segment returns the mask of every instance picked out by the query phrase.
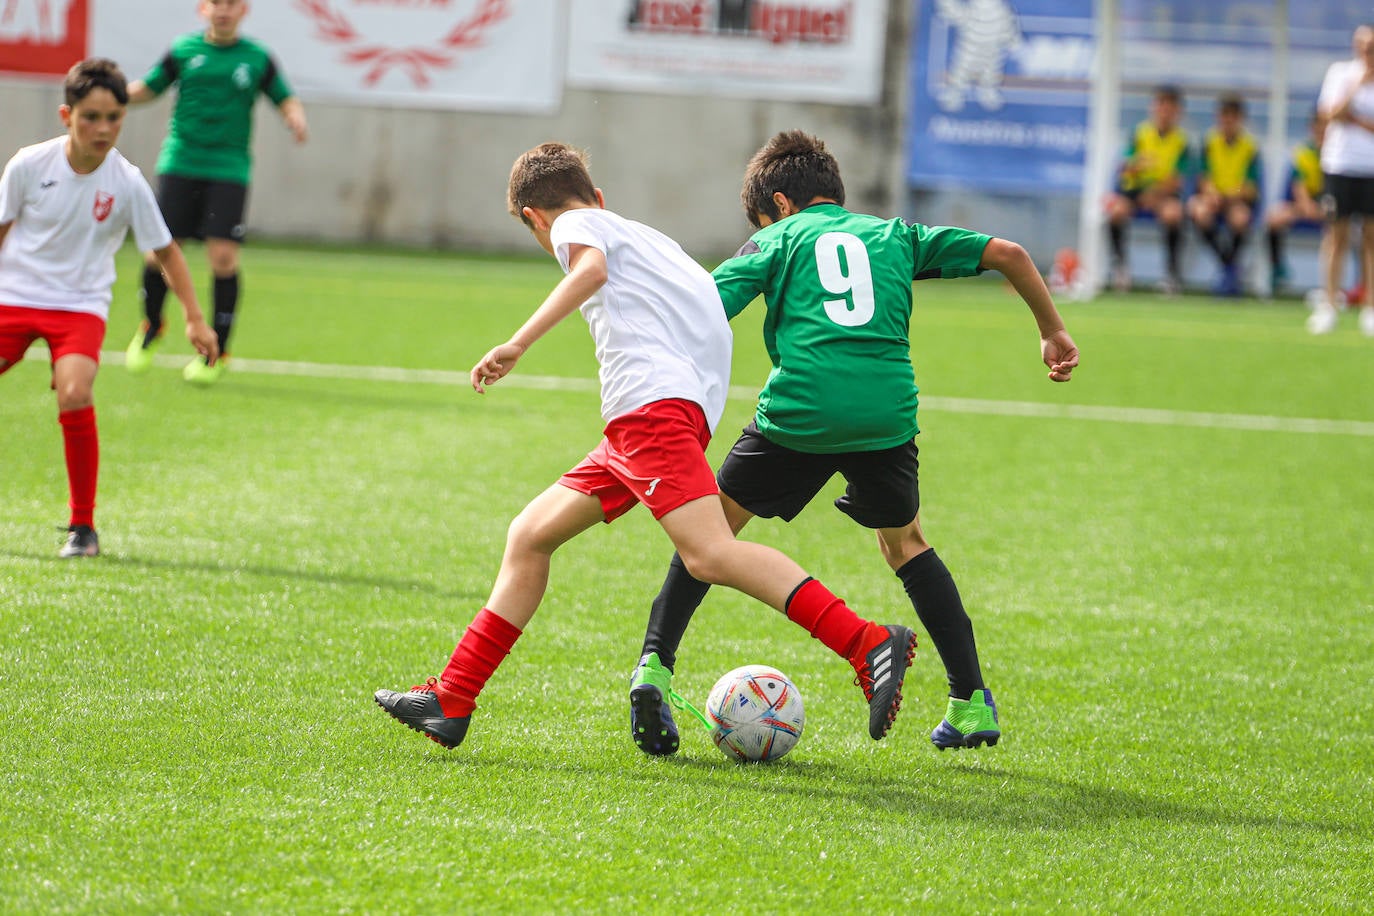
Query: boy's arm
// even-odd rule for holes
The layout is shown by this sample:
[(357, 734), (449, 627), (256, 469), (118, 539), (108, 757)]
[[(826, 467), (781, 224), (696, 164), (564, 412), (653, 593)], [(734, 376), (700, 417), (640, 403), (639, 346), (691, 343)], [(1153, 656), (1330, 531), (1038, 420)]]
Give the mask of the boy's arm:
[(607, 265), (605, 255), (600, 249), (572, 243), (569, 247), (569, 271), (537, 310), (508, 341), (490, 350), (470, 371), (470, 381), (476, 393), (483, 394), (487, 385), (507, 375), (531, 345), (579, 307), (605, 284), (607, 277)]
[(219, 356), (218, 339), (214, 331), (207, 326), (197, 300), (193, 282), (186, 262), (179, 246), (174, 242), (154, 252), (170, 287), (181, 303), (186, 323), (187, 338), (201, 355), (205, 357), (207, 365), (213, 365)]
[(11, 221), (6, 223), (0, 224), (0, 248), (2, 248), (5, 239), (13, 223)]
[(1005, 276), (1032, 311), (1039, 328), (1043, 361), (1050, 370), (1048, 376), (1052, 381), (1065, 382), (1070, 380), (1072, 371), (1079, 363), (1078, 349), (1069, 335), (1040, 273), (1022, 246), (1002, 239), (992, 238), (984, 249), (980, 267), (999, 271)]
[(306, 142), (308, 135), (308, 126), (303, 105), (297, 97), (291, 96), (282, 101), (278, 107), (284, 122), (298, 144)]
[(144, 80), (136, 80), (128, 85), (128, 99), (130, 105), (139, 105), (152, 101), (157, 97), (157, 93), (152, 90)]

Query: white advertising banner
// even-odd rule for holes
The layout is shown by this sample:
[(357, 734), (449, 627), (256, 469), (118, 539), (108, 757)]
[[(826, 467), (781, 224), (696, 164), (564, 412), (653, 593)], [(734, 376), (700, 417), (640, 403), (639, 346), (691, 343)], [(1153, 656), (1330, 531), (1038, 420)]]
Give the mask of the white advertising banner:
[(572, 86), (870, 105), (880, 99), (887, 3), (862, 0), (623, 0), (570, 0), (568, 83)]
[[(305, 100), (336, 101), (355, 105), (535, 112), (553, 112), (561, 102), (564, 3), (559, 0), (259, 0), (250, 4), (240, 32), (263, 42), (273, 53), (294, 89)], [(140, 76), (162, 55), (176, 34), (204, 27), (193, 0), (88, 0), (91, 6), (90, 53), (114, 58), (132, 78)]]

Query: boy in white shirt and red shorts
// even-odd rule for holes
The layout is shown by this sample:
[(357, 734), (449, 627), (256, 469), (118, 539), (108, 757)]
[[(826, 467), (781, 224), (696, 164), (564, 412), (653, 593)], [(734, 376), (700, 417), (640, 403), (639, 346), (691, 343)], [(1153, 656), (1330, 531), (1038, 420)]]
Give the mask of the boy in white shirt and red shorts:
[(67, 74), (59, 113), (67, 134), (17, 151), (0, 176), (0, 375), (16, 364), (36, 340), (46, 340), (51, 354), (52, 385), (57, 397), (69, 486), (70, 521), (62, 558), (87, 557), (100, 553), (93, 517), (100, 456), (92, 389), (98, 367), (115, 277), (115, 256), (130, 228), (140, 249), (153, 249), (183, 306), (190, 342), (212, 364), (219, 354), (215, 336), (203, 319), (185, 260), (163, 221), (151, 188), (138, 170), (115, 149), (128, 100), (126, 79), (112, 60), (94, 58), (77, 63)]

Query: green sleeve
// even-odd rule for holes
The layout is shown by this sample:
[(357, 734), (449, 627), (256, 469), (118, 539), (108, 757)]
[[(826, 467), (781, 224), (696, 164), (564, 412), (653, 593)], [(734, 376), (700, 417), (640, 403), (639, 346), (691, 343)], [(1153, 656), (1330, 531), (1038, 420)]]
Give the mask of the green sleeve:
[(156, 95), (162, 94), (175, 80), (178, 69), (173, 53), (169, 51), (160, 60), (151, 67), (143, 78), (144, 84)]
[(279, 106), (294, 94), (282, 71), (274, 60), (269, 60), (269, 68), (265, 76), (263, 91), (275, 105)]
[(1246, 173), (1246, 179), (1258, 188), (1260, 181), (1260, 159), (1257, 152), (1250, 160)]
[(946, 279), (973, 276), (984, 272), (980, 265), (984, 250), (992, 238), (988, 235), (957, 227), (931, 227), (916, 223), (910, 225), (914, 252), (913, 279)]
[(721, 263), (712, 273), (724, 305), (727, 319), (733, 319), (765, 290), (770, 271), (771, 257), (751, 240), (733, 257)]

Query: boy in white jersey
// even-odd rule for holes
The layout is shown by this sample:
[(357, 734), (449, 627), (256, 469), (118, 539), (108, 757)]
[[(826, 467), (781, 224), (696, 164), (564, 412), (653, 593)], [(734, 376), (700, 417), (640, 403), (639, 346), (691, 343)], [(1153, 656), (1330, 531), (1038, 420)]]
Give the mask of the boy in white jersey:
[(33, 341), (44, 338), (51, 352), (52, 386), (56, 393), (69, 482), (71, 516), (62, 557), (96, 556), (100, 551), (93, 520), (98, 469), (99, 448), (92, 394), (115, 277), (114, 257), (131, 227), (140, 248), (154, 250), (184, 308), (188, 339), (210, 363), (219, 356), (215, 336), (202, 317), (186, 263), (160, 215), (153, 193), (142, 174), (115, 149), (128, 100), (126, 79), (111, 60), (95, 58), (78, 63), (68, 72), (59, 114), (68, 134), (21, 150), (8, 162), (0, 179), (0, 374), (17, 364)]
[(378, 690), (374, 699), (395, 718), (449, 749), (464, 739), (477, 696), (533, 616), (546, 590), (552, 554), (558, 547), (599, 522), (610, 522), (642, 501), (665, 529), (688, 569), (700, 580), (734, 587), (787, 614), (852, 663), (869, 706), (869, 732), (875, 740), (885, 736), (900, 706), (902, 681), (916, 645), (911, 629), (864, 621), (789, 558), (769, 546), (734, 540), (704, 451), (723, 410), (729, 376), (731, 334), (713, 278), (669, 238), (651, 228), (605, 210), (602, 192), (594, 187), (580, 151), (549, 142), (522, 154), (512, 168), (508, 196), (509, 211), (524, 221), (542, 247), (557, 259), (567, 275), (509, 341), (490, 350), (470, 372), (471, 385), (479, 393), (509, 373), (530, 345), (578, 308), (591, 328), (600, 369), (604, 439), (584, 460), (526, 506), (511, 524), (502, 561), (491, 596), (462, 637), (442, 675), (406, 692)]

